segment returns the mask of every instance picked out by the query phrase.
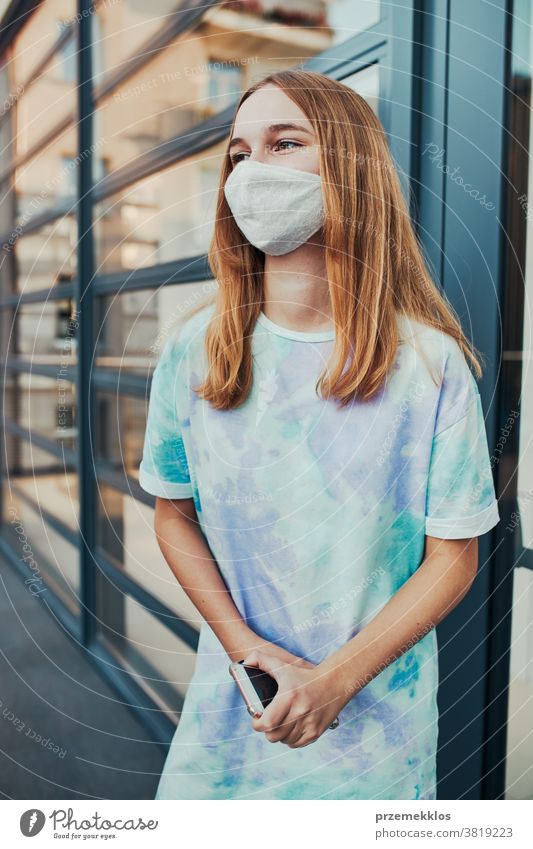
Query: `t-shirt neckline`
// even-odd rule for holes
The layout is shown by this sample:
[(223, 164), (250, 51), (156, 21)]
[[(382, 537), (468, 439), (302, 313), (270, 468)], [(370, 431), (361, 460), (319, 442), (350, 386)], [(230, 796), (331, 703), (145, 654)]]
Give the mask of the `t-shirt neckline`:
[(265, 313), (261, 310), (257, 319), (258, 323), (275, 334), (288, 338), (300, 341), (329, 341), (335, 339), (335, 330), (313, 331), (300, 331), (284, 327), (275, 323), (267, 317)]

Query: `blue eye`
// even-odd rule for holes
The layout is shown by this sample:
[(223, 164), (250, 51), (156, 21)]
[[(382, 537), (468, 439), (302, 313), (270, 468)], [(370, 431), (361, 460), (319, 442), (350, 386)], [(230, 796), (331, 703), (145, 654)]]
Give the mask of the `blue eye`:
[(276, 143), (275, 147), (279, 145), (283, 145), (287, 144), (294, 145), (297, 147), (301, 147), (303, 145), (293, 140), (285, 139), (283, 139)]
[[(267, 144), (267, 148), (273, 151), (278, 150), (282, 150), (289, 151), (295, 148), (289, 148), (283, 146), (287, 145), (291, 145), (297, 148), (302, 147), (303, 144), (294, 140), (288, 139), (281, 139), (269, 147)], [(249, 156), (249, 154), (243, 152), (237, 153), (230, 156), (231, 165), (236, 165), (238, 162), (243, 161), (243, 157)]]

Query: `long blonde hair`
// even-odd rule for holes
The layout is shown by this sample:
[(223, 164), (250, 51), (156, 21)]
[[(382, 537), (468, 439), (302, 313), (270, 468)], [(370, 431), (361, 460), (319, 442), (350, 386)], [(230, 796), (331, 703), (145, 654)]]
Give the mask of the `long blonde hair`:
[[(482, 375), (479, 355), (463, 333), (458, 317), (432, 278), (426, 266), (412, 223), (382, 124), (364, 98), (344, 84), (312, 71), (284, 70), (267, 76), (243, 92), (235, 112), (251, 94), (269, 83), (280, 87), (304, 113), (316, 132), (325, 211), (324, 234), (325, 262), (336, 338), (329, 362), (315, 384), (324, 398), (334, 397), (342, 407), (356, 397), (364, 400), (372, 397), (381, 387), (394, 362), (399, 341), (397, 313), (443, 331), (455, 339), (472, 364), (476, 378)], [(218, 410), (235, 408), (246, 400), (252, 383), (252, 332), (263, 302), (262, 285), (264, 254), (245, 240), (232, 215), (224, 194), (224, 184), (232, 168), (228, 150), (235, 120), (234, 116), (222, 167), (214, 231), (207, 259), (218, 286), (213, 314), (206, 329), (205, 344), (209, 367), (207, 377), (195, 390)]]

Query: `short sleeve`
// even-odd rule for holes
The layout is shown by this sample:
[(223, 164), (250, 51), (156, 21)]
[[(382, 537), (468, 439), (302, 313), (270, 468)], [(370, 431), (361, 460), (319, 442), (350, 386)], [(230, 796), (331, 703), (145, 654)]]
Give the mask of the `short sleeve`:
[(142, 488), (151, 494), (164, 498), (175, 499), (193, 497), (193, 491), (186, 454), (179, 421), (176, 399), (180, 375), (178, 349), (175, 338), (171, 336), (166, 342), (154, 371), (152, 379), (142, 459), (139, 469), (139, 483)]
[(437, 417), (430, 458), (426, 503), (425, 534), (446, 539), (468, 538), (481, 535), (496, 525), (500, 519), (495, 492), (480, 394), (474, 379), (461, 351), (457, 349), (443, 385), (444, 396)]

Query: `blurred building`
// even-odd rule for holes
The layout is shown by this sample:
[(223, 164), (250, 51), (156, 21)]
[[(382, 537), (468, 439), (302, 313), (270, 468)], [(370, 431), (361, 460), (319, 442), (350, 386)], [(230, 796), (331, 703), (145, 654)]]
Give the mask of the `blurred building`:
[(153, 499), (137, 485), (150, 379), (162, 342), (188, 309), (214, 288), (206, 261), (224, 143), (236, 100), (249, 84), (274, 70), (304, 66), (342, 80), (366, 97), (386, 127), (429, 263), (488, 361), (481, 387), (503, 522), (480, 542), (480, 576), (468, 598), (439, 628), (441, 675), (440, 798), (533, 798), (532, 745), (519, 746), (532, 729), (525, 705), (533, 694), (533, 424), (531, 358), (530, 300), (533, 287), (528, 225), (531, 63), (529, 2), (477, 1), (462, 5), (430, 0), (422, 13), (412, 0), (234, 0), (217, 3), (131, 0), (12, 2), (5, 7), (0, 37), (0, 293), (4, 420), (1, 551), (41, 592), (44, 601), (164, 744), (170, 739), (194, 664), (199, 616), (162, 558), (153, 533)]

